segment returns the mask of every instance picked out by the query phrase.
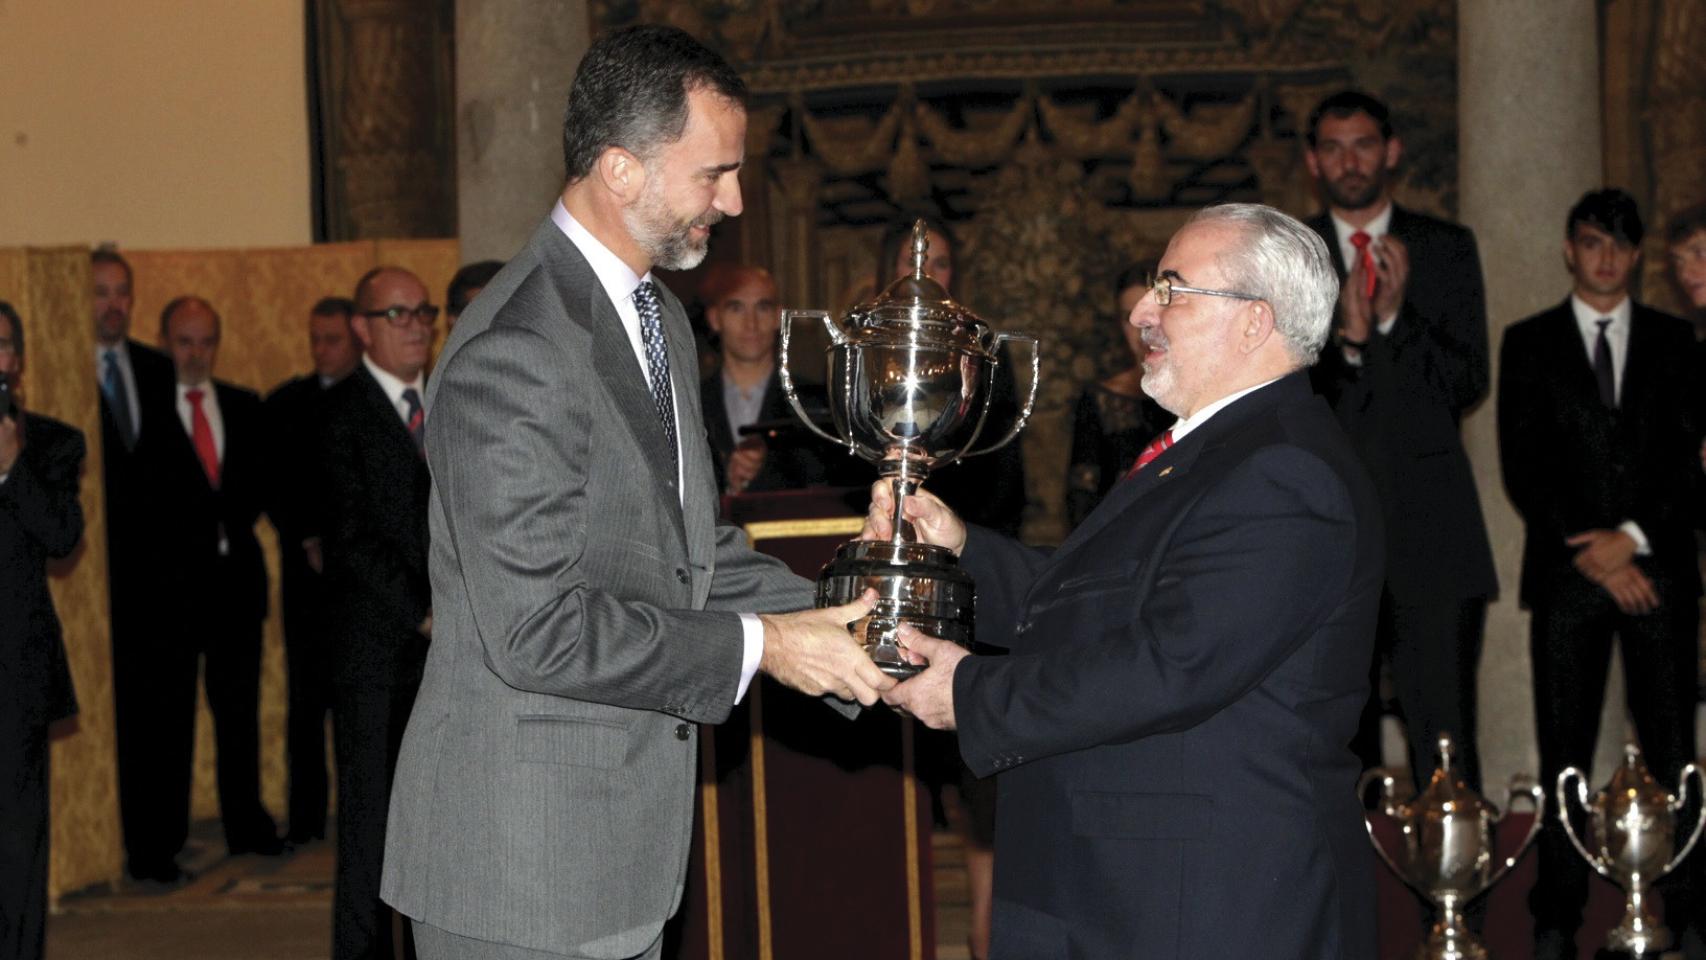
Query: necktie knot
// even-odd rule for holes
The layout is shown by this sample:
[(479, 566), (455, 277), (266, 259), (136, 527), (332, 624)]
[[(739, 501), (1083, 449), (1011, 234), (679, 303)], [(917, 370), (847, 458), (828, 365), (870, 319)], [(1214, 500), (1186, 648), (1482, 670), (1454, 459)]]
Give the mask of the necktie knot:
[(1372, 241), (1372, 237), (1366, 231), (1358, 230), (1353, 233), (1349, 239), (1353, 246), (1359, 251), (1365, 250)]
[(194, 407), (200, 407), (205, 394), (200, 388), (193, 388), (186, 391), (185, 396), (187, 401)]

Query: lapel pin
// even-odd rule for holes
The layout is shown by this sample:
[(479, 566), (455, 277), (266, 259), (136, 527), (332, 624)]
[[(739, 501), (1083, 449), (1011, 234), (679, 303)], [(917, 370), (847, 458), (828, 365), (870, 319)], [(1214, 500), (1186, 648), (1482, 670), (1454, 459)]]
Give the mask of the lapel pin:
[(1168, 466), (1160, 471), (1157, 476), (1158, 478), (1166, 476), (1173, 472), (1174, 466)]

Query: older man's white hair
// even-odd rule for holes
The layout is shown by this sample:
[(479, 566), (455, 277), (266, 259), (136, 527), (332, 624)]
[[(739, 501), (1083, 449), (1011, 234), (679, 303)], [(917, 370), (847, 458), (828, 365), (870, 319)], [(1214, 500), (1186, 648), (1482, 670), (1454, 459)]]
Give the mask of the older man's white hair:
[(1261, 298), (1271, 306), (1277, 331), (1301, 366), (1313, 365), (1327, 340), (1332, 325), (1340, 285), (1323, 238), (1295, 218), (1266, 205), (1235, 203), (1207, 207), (1192, 217), (1190, 223), (1227, 223), (1242, 229), (1244, 242), (1217, 258), (1230, 289)]

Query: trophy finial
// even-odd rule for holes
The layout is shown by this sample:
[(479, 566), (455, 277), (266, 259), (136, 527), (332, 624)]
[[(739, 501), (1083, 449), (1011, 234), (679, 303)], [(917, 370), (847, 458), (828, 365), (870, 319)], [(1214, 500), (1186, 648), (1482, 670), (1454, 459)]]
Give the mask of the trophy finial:
[(916, 220), (913, 228), (911, 245), (912, 255), (912, 276), (914, 280), (923, 280), (925, 276), (925, 264), (927, 259), (928, 245), (928, 228), (925, 220), (921, 218)]
[(1453, 769), (1455, 760), (1455, 746), (1453, 738), (1449, 732), (1442, 731), (1438, 738), (1438, 751), (1441, 761), (1441, 768), (1448, 770)]

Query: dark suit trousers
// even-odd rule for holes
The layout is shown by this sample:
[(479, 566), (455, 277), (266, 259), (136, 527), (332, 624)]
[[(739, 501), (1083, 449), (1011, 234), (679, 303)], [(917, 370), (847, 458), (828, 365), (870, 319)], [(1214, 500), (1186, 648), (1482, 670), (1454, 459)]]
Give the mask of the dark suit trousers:
[(43, 954), (47, 898), (49, 819), (47, 727), (17, 715), (17, 711), (0, 707), (0, 914), (0, 960), (38, 960)]
[(289, 834), (300, 839), (325, 836), (328, 799), (326, 720), (331, 707), (330, 649), (321, 576), (308, 567), (300, 548), (281, 548), (282, 614), (288, 678), (287, 699), (287, 745), (289, 760)]
[(169, 868), (187, 839), (196, 698), (197, 648), (180, 630), (155, 630), (147, 617), (122, 608), (115, 573), (113, 612), (113, 659), (116, 749), (121, 819), (129, 873), (142, 877)]
[(1438, 734), (1449, 731), (1456, 745), (1456, 767), (1467, 783), (1479, 792), (1481, 786), (1476, 731), (1476, 675), (1482, 647), (1486, 606), (1486, 598), (1401, 600), (1387, 591), (1382, 598), (1370, 697), (1352, 745), (1366, 768), (1380, 765), (1380, 723), (1379, 667), (1383, 657), (1389, 658), (1396, 697), (1405, 720), (1412, 775), (1418, 790), (1425, 786), (1437, 764)]
[(424, 646), (420, 638), (410, 638), (411, 649), (421, 648), (389, 678), (336, 678), (333, 687), (333, 711), (338, 790), (337, 811), (337, 847), (333, 926), (333, 960), (389, 960), (393, 956), (392, 911), (380, 898), (381, 877), (390, 792), (403, 733), (419, 687), (424, 661)]
[[(1586, 771), (1591, 764), (1598, 733), (1613, 634), (1619, 635), (1628, 705), (1647, 764), (1661, 785), (1674, 793), (1681, 768), (1695, 756), (1694, 709), (1696, 694), (1695, 644), (1699, 613), (1696, 598), (1658, 584), (1664, 604), (1650, 615), (1632, 617), (1622, 614), (1604, 591), (1582, 579), (1578, 589), (1557, 589), (1547, 605), (1534, 604), (1531, 630), (1534, 694), (1542, 783), (1552, 795), (1559, 771), (1572, 765)], [(1539, 841), (1539, 879), (1529, 900), (1538, 928), (1571, 932), (1580, 926), (1589, 869), (1551, 815)], [(1696, 853), (1657, 887), (1665, 902), (1666, 922), (1673, 932), (1701, 923), (1703, 907), (1694, 897), (1702, 859)], [(1590, 791), (1602, 786), (1612, 771), (1593, 770)], [(1691, 826), (1696, 809), (1683, 811), (1684, 823)], [(1694, 904), (1694, 917), (1688, 917), (1684, 904)]]
[(259, 801), (259, 752), (258, 707), (261, 658), (261, 620), (226, 612), (203, 621), (197, 643), (205, 657), (205, 688), (214, 723), (217, 779), (222, 823), (227, 846), (240, 851), (276, 834), (276, 826)]

